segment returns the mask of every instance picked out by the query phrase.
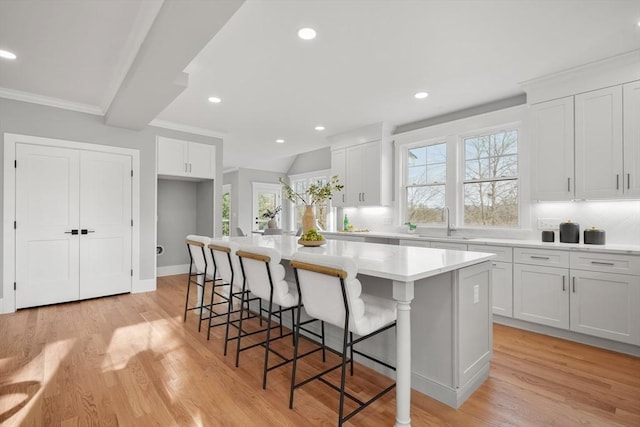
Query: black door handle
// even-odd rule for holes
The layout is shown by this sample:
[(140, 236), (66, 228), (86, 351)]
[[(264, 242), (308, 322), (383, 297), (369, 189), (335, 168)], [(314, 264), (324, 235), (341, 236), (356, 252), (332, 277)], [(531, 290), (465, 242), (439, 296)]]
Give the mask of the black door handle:
[(68, 234), (77, 235), (79, 230), (77, 229), (73, 229), (70, 231), (63, 232), (66, 234)]
[(81, 234), (85, 235), (89, 233), (94, 233), (95, 231), (96, 230), (81, 229)]

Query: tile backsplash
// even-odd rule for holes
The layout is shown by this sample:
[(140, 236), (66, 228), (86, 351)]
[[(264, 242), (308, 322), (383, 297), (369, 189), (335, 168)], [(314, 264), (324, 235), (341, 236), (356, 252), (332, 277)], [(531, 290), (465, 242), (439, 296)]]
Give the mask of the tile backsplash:
[[(605, 230), (607, 244), (627, 244), (640, 245), (640, 200), (620, 200), (618, 201), (586, 201), (564, 202), (543, 202), (531, 204), (531, 225), (518, 230), (462, 229), (455, 234), (473, 237), (488, 237), (541, 240), (541, 232), (538, 228), (538, 218), (555, 218), (561, 221), (569, 220), (580, 224), (582, 242), (582, 230), (593, 226)], [(400, 226), (394, 215), (395, 210), (391, 207), (370, 207), (366, 208), (345, 208), (339, 211), (339, 215), (347, 214), (351, 224), (358, 228), (366, 228), (373, 231), (400, 232), (406, 231), (406, 227)], [(443, 229), (434, 228), (430, 229), (418, 229), (419, 233), (433, 235), (443, 234)], [(342, 218), (338, 218), (338, 228), (341, 228)]]

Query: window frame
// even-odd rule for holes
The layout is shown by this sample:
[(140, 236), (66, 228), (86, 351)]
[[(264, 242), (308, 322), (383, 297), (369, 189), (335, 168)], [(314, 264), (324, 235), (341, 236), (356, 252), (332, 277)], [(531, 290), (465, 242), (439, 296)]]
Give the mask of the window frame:
[[(289, 185), (295, 189), (295, 182), (305, 180), (307, 185), (307, 189), (309, 184), (315, 182), (320, 179), (329, 180), (332, 178), (331, 169), (324, 169), (297, 174), (289, 175), (287, 177)], [(336, 225), (336, 212), (331, 200), (330, 198), (327, 202), (327, 216), (326, 231), (334, 230)], [(293, 202), (285, 198), (290, 214), (287, 221), (290, 229), (295, 230), (297, 227), (295, 222), (296, 218), (296, 207), (303, 203)]]
[[(528, 116), (528, 106), (524, 104), (487, 112), (451, 121), (445, 121), (429, 126), (393, 135), (395, 148), (395, 157), (394, 190), (396, 202), (394, 206), (395, 225), (400, 227), (404, 224), (407, 213), (405, 189), (406, 150), (410, 147), (425, 145), (431, 142), (447, 141), (447, 184), (446, 203), (450, 211), (452, 225), (461, 232), (469, 232), (476, 236), (491, 235), (495, 236), (495, 232), (500, 231), (505, 238), (516, 238), (527, 237), (535, 226), (532, 222), (530, 208), (534, 201), (530, 200), (530, 167), (528, 159), (530, 155)], [(519, 134), (518, 143), (519, 205), (518, 213), (519, 225), (511, 227), (466, 225), (460, 226), (462, 219), (461, 209), (463, 209), (462, 158), (460, 151), (461, 138), (475, 135), (493, 130), (506, 128), (517, 129)], [(419, 224), (419, 228), (426, 233), (434, 229), (439, 234), (445, 225)]]
[[(523, 228), (522, 167), (522, 154), (521, 150), (522, 138), (522, 122), (510, 122), (468, 131), (457, 135), (456, 151), (458, 152), (456, 165), (457, 173), (456, 198), (456, 218), (460, 225), (456, 228), (465, 229), (502, 230), (517, 230)], [(505, 181), (500, 179), (469, 181), (465, 180), (466, 162), (464, 140), (475, 136), (480, 137), (495, 134), (502, 131), (516, 131), (518, 136), (516, 157), (518, 170), (516, 178), (509, 178), (509, 180), (516, 180), (518, 188), (517, 206), (518, 223), (512, 226), (498, 225), (495, 226), (474, 224), (470, 225), (465, 224), (464, 204), (465, 200), (464, 185), (469, 182)]]

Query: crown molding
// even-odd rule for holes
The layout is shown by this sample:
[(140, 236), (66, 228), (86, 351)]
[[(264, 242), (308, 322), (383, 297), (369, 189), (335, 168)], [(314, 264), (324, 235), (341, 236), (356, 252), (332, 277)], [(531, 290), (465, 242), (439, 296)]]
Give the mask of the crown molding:
[(227, 135), (224, 133), (218, 132), (203, 128), (185, 125), (178, 123), (167, 121), (155, 119), (149, 123), (149, 126), (153, 126), (168, 129), (190, 133), (205, 136), (218, 138), (223, 139)]
[(74, 102), (52, 97), (51, 97), (0, 87), (0, 97), (10, 99), (37, 104), (58, 108), (79, 112), (102, 116), (104, 115), (104, 111), (98, 106)]

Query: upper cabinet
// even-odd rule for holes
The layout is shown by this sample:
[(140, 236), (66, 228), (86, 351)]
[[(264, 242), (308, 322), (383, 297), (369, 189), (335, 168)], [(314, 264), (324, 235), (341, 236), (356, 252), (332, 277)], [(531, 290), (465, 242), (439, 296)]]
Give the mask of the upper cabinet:
[(640, 80), (623, 85), (623, 92), (623, 176), (622, 183), (625, 196), (636, 198), (640, 198)]
[(187, 141), (158, 137), (157, 152), (157, 175), (162, 176), (180, 177), (191, 179), (215, 179), (215, 146)]
[(572, 96), (542, 103), (531, 106), (530, 124), (534, 147), (531, 152), (532, 166), (532, 173), (531, 190), (533, 199), (542, 200), (568, 200), (574, 198), (574, 101)]
[[(623, 123), (622, 86), (615, 86), (575, 95), (575, 199), (608, 199), (623, 196), (623, 142), (622, 137)], [(637, 116), (636, 121), (640, 120)]]
[(531, 132), (531, 195), (534, 200), (550, 200), (637, 198), (640, 194), (640, 69), (640, 50), (522, 83), (530, 106), (529, 124)]
[(392, 142), (384, 133), (384, 127), (380, 124), (369, 126), (329, 138), (336, 143), (332, 148), (332, 175), (338, 175), (344, 187), (342, 192), (334, 194), (332, 200), (333, 206), (344, 207), (373, 206), (390, 205), (392, 198)]

